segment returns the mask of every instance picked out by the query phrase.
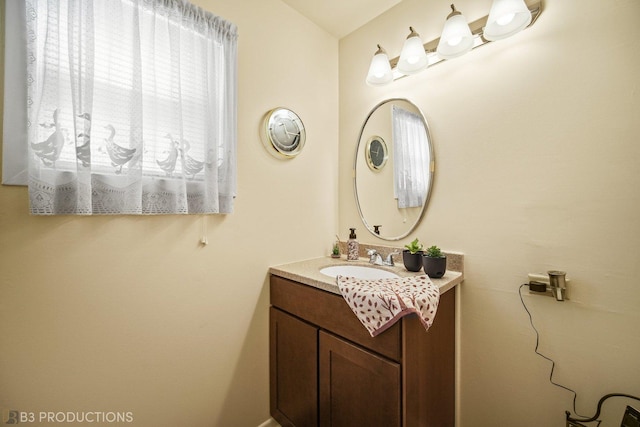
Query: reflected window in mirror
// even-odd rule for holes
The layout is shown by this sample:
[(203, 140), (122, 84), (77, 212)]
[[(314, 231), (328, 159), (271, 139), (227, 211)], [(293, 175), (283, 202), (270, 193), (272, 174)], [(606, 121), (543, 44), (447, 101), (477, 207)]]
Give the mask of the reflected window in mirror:
[(398, 209), (407, 208), (422, 207), (426, 197), (429, 178), (429, 166), (430, 162), (428, 146), (429, 146), (426, 129), (420, 116), (398, 106), (394, 105), (392, 109), (392, 115), (394, 150), (394, 194), (397, 199)]

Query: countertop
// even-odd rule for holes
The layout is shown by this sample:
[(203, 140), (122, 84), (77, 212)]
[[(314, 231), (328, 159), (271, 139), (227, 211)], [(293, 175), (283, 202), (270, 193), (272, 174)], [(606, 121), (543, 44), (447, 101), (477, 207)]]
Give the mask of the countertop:
[[(358, 265), (378, 268), (393, 272), (402, 277), (406, 277), (424, 275), (424, 271), (418, 272), (410, 272), (406, 270), (401, 261), (396, 263), (394, 267), (386, 266), (375, 266), (369, 263), (367, 258), (361, 258), (357, 261), (347, 261), (344, 255), (340, 259), (328, 256), (311, 259), (275, 266), (270, 267), (269, 272), (273, 275), (292, 280), (336, 294), (341, 295), (340, 291), (336, 283), (336, 279), (320, 273), (320, 269), (328, 266), (341, 265)], [(441, 294), (460, 284), (463, 280), (463, 272), (449, 269), (450, 257), (459, 257), (459, 259), (451, 260), (453, 266), (462, 266), (462, 254), (451, 254), (447, 253), (448, 261), (447, 271), (443, 277), (438, 279), (431, 279), (434, 284), (438, 286)]]

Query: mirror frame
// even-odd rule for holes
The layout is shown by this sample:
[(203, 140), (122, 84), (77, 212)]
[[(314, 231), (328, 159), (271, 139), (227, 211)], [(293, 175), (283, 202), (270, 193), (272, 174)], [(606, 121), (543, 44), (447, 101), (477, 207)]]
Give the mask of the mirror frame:
[[(411, 101), (405, 98), (390, 98), (382, 101), (373, 107), (363, 122), (359, 135), (355, 153), (352, 172), (353, 180), (353, 187), (356, 205), (360, 218), (365, 227), (372, 235), (383, 240), (390, 241), (397, 241), (406, 237), (415, 230), (424, 216), (430, 200), (435, 176), (435, 153), (428, 123), (421, 109)], [(430, 160), (429, 169), (429, 183), (425, 197), (425, 201), (417, 218), (414, 223), (410, 225), (407, 231), (398, 236), (387, 237), (376, 234), (374, 229), (366, 220), (359, 201), (357, 185), (357, 171), (358, 155), (368, 140), (363, 141), (364, 131), (372, 115), (383, 105), (399, 101), (406, 102), (415, 108), (420, 115), (424, 124), (428, 140)]]

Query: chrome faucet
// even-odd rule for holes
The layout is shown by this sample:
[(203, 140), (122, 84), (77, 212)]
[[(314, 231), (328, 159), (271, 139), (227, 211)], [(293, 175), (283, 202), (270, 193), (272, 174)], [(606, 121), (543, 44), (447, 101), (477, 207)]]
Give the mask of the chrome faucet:
[(401, 252), (396, 251), (389, 253), (383, 261), (382, 255), (374, 249), (368, 249), (367, 253), (369, 257), (369, 263), (371, 264), (385, 266), (394, 266), (393, 255), (397, 255)]
[(370, 264), (379, 265), (384, 265), (383, 262), (381, 254), (380, 254), (374, 249), (368, 249), (367, 253), (369, 257), (369, 262)]

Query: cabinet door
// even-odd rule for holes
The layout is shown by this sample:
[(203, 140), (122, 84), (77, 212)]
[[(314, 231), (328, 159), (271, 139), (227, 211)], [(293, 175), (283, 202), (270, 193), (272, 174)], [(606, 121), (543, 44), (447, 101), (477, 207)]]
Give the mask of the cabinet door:
[(270, 403), (271, 414), (282, 426), (313, 427), (318, 425), (318, 367), (318, 332), (317, 328), (277, 309), (270, 307)]
[(400, 365), (328, 333), (320, 330), (320, 426), (328, 427), (381, 426), (392, 427), (401, 425), (401, 372)]

